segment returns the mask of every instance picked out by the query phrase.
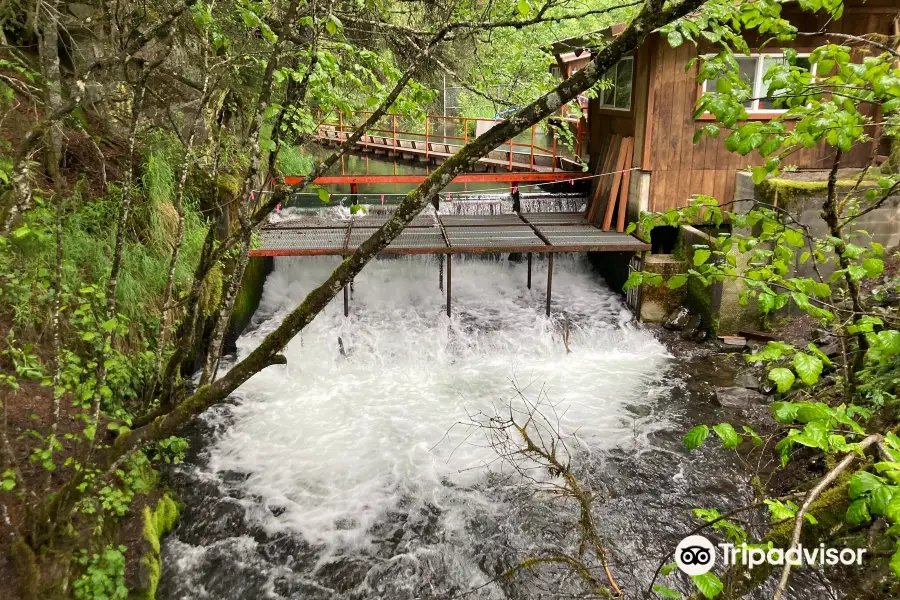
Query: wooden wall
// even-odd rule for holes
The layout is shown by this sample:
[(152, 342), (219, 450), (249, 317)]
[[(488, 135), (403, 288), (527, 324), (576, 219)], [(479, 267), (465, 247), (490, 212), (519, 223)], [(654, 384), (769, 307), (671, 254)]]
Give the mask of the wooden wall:
[[(685, 206), (693, 194), (713, 195), (721, 203), (733, 200), (735, 174), (749, 165), (761, 165), (763, 161), (756, 152), (744, 157), (725, 151), (724, 140), (729, 132), (722, 130), (718, 138), (705, 137), (697, 144), (692, 143), (695, 132), (708, 122), (692, 118), (695, 104), (700, 94), (696, 79), (698, 69), (696, 65), (685, 73), (685, 65), (698, 54), (697, 48), (688, 43), (674, 49), (659, 35), (653, 34), (640, 50), (640, 54), (649, 56), (648, 116), (646, 125), (650, 132), (638, 147), (643, 147), (644, 164), (635, 163), (651, 173), (648, 209), (660, 212), (673, 207)], [(870, 0), (865, 9), (848, 8), (843, 18), (829, 26), (830, 31), (855, 35), (874, 32), (890, 33), (896, 8), (889, 12), (878, 5), (889, 6), (897, 0)], [(830, 169), (833, 151), (824, 145), (795, 153), (788, 162), (804, 169)], [(871, 154), (871, 145), (862, 145), (843, 157), (842, 166), (859, 167), (867, 165)], [(801, 38), (802, 42), (792, 45), (799, 50), (810, 50), (826, 42), (827, 37)], [(820, 25), (813, 20), (800, 25), (801, 30), (818, 31)], [(615, 123), (606, 126), (591, 124), (591, 130), (617, 127)], [(640, 154), (635, 151), (636, 162)]]
[(635, 137), (635, 149), (633, 166), (642, 167), (642, 153), (636, 150), (642, 148), (646, 121), (648, 95), (648, 78), (652, 54), (643, 47), (635, 54), (632, 85), (632, 105), (629, 111), (607, 109), (599, 107), (599, 100), (595, 98), (590, 100), (589, 109), (589, 142), (588, 146), (591, 157), (595, 160), (602, 147), (606, 146), (607, 138), (612, 135)]

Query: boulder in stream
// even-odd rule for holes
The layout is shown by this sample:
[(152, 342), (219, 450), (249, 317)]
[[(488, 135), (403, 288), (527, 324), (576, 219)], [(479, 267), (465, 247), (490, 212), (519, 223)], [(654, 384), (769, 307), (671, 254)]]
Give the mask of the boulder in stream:
[(766, 403), (767, 400), (765, 396), (757, 391), (743, 387), (723, 387), (715, 389), (715, 394), (716, 402), (721, 406), (726, 408), (743, 409)]
[(691, 317), (691, 315), (687, 308), (680, 306), (667, 315), (663, 324), (665, 328), (672, 330), (682, 330), (688, 323)]

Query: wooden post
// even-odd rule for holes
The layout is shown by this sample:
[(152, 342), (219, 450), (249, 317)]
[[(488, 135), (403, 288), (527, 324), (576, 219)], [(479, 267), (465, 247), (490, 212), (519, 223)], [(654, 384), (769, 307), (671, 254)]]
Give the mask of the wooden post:
[(447, 316), (450, 317), (451, 315), (451, 299), (452, 277), (452, 260), (451, 262), (452, 255), (447, 253), (447, 274), (446, 297), (446, 308)]
[(464, 145), (467, 145), (468, 141), (468, 119), (463, 119), (464, 139)]
[(551, 302), (552, 282), (553, 260), (554, 255), (552, 252), (548, 254), (548, 277), (547, 281), (546, 304), (546, 314), (549, 318), (551, 310)]
[(392, 117), (392, 142), (393, 150), (396, 154), (397, 144), (396, 121), (396, 117), (395, 113)]
[(509, 143), (509, 171), (513, 171), (513, 157), (514, 147), (513, 138), (510, 138)]
[(344, 142), (343, 127), (343, 116), (342, 112), (339, 112), (339, 134), (340, 142), (342, 143)]
[[(426, 115), (425, 124), (425, 156), (427, 160), (429, 157), (429, 117), (430, 116)], [(449, 306), (448, 309), (449, 311)]]
[(444, 254), (438, 254), (439, 266), (439, 291), (443, 291), (444, 287), (443, 280), (444, 274), (443, 276), (444, 266)]
[(343, 291), (344, 309), (344, 313), (345, 317), (349, 317), (349, 286), (345, 284)]
[(527, 289), (531, 290), (532, 284), (532, 257), (533, 253), (528, 252), (527, 255)]

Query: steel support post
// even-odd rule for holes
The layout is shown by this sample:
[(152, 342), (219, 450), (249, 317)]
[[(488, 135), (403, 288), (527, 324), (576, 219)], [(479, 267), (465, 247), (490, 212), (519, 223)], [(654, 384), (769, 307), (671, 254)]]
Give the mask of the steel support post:
[(551, 309), (552, 282), (553, 262), (554, 253), (548, 253), (548, 275), (547, 284), (546, 307), (546, 314), (549, 318)]
[[(345, 284), (343, 291), (344, 309), (344, 313), (345, 317), (349, 317), (349, 286)], [(548, 311), (549, 309), (549, 299), (548, 301)]]
[(532, 284), (532, 259), (533, 253), (528, 252), (527, 255), (527, 289), (531, 290)]
[(452, 278), (452, 255), (448, 254), (447, 257), (447, 272), (446, 295), (446, 308), (447, 316), (450, 317), (451, 315), (451, 300)]

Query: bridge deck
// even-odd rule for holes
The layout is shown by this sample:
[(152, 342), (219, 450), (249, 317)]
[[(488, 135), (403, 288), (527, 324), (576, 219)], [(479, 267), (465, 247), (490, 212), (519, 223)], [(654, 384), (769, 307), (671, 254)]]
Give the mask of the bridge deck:
[[(557, 252), (638, 251), (651, 249), (649, 245), (628, 234), (603, 231), (588, 222), (583, 213), (523, 213), (477, 216), (420, 215), (381, 254), (474, 254), (496, 252), (553, 253)], [(261, 246), (251, 251), (250, 256), (286, 256), (349, 255), (387, 220), (388, 215), (365, 215), (342, 221), (328, 221), (312, 219), (294, 219), (268, 225), (261, 232)]]

